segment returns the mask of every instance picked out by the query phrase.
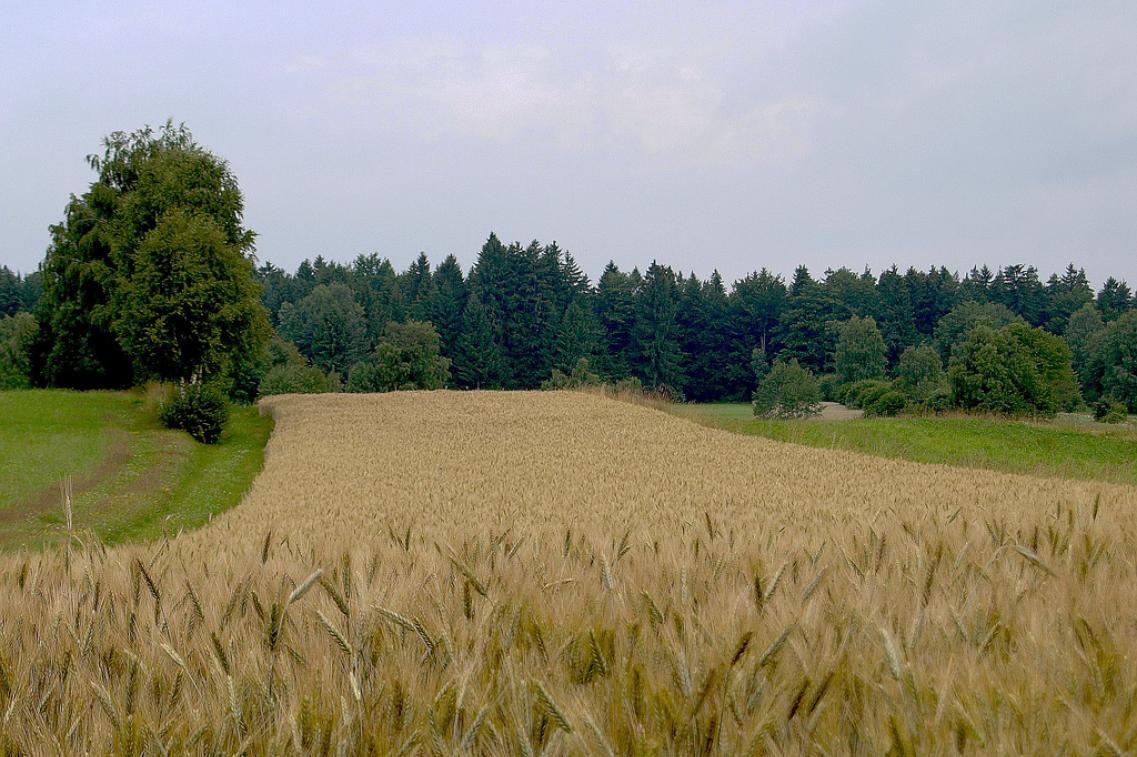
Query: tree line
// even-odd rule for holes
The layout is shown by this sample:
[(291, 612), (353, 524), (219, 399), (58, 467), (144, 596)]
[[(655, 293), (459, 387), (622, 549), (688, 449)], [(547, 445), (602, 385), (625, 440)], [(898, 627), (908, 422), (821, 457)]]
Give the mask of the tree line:
[[(89, 162), (97, 176), (83, 195), (72, 196), (38, 273), (23, 277), (0, 267), (0, 381), (9, 386), (125, 387), (156, 379), (190, 390), (202, 386), (240, 401), (287, 391), (370, 391), (436, 387), (526, 389), (591, 381), (628, 382), (691, 401), (749, 400), (774, 366), (793, 366), (818, 378), (825, 396), (858, 382), (896, 380), (895, 391), (920, 383), (918, 371), (948, 372), (956, 405), (1015, 412), (1049, 411), (1111, 396), (1137, 411), (1137, 301), (1126, 283), (1110, 277), (1096, 293), (1075, 264), (1044, 279), (1032, 265), (973, 268), (962, 275), (947, 268), (812, 272), (799, 266), (789, 280), (764, 268), (729, 284), (716, 272), (705, 278), (655, 261), (642, 271), (609, 263), (594, 283), (556, 242), (507, 243), (491, 232), (468, 272), (452, 254), (435, 265), (422, 253), (403, 271), (375, 253), (342, 264), (318, 256), (289, 271), (254, 260), (254, 233), (243, 226), (243, 197), (227, 162), (199, 146), (185, 127), (168, 123), (160, 129), (111, 134)], [(1006, 398), (1042, 382), (1047, 399), (1022, 408)], [(1064, 377), (1053, 373), (1053, 364), (1067, 364), (1074, 385)], [(779, 368), (779, 381), (794, 372)]]
[[(1093, 375), (1092, 347), (1114, 322), (1137, 307), (1127, 283), (1111, 278), (1095, 293), (1083, 270), (1072, 265), (1042, 281), (1036, 267), (1015, 264), (996, 269), (974, 268), (961, 277), (945, 268), (870, 271), (830, 270), (818, 278), (800, 266), (789, 282), (764, 268), (726, 286), (717, 271), (704, 279), (659, 263), (625, 272), (611, 261), (594, 285), (570, 255), (553, 243), (506, 244), (491, 233), (467, 276), (453, 255), (434, 268), (424, 254), (399, 273), (389, 260), (370, 254), (345, 265), (318, 257), (289, 272), (267, 263), (255, 271), (274, 328), (322, 372), (343, 377), (379, 343), (388, 322), (430, 322), (438, 334), (439, 353), (450, 361), (449, 384), (463, 388), (533, 389), (549, 379), (554, 370), (568, 375), (582, 357), (603, 381), (637, 378), (643, 385), (694, 401), (749, 400), (761, 376), (754, 362), (794, 361), (819, 376), (839, 373), (838, 343), (851, 320), (878, 332), (882, 348), (878, 377), (895, 374), (905, 350), (927, 344), (944, 366), (977, 326), (999, 329), (1017, 323), (1066, 340), (1082, 394), (1091, 399), (1101, 394), (1102, 368)], [(853, 361), (858, 365), (876, 365), (862, 355)]]

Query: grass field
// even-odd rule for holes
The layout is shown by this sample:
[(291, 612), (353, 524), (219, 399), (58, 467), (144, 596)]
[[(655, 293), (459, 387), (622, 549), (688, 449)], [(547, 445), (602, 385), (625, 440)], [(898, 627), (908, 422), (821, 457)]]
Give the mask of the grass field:
[(78, 753), (349, 754), (712, 754), (768, 753), (939, 754), (1127, 753), (1137, 747), (1137, 634), (1128, 609), (1137, 605), (1137, 489), (1102, 482), (1058, 480), (908, 463), (725, 433), (642, 407), (577, 393), (434, 392), (276, 398), (267, 404), (277, 418), (264, 469), (244, 502), (204, 527), (160, 543), (103, 548), (87, 538), (71, 550), (0, 557), (0, 751)]
[(211, 516), (236, 504), (262, 466), (263, 448), (271, 429), (271, 419), (250, 407), (236, 409), (220, 445), (197, 445), (186, 434), (160, 428), (142, 392), (79, 392), (35, 390), (0, 392), (0, 549), (61, 540), (64, 514), (60, 484), (67, 477), (71, 478), (75, 526), (98, 534), (106, 543), (151, 538), (202, 524)]
[(961, 417), (885, 418), (832, 421), (782, 421), (755, 419), (749, 404), (725, 404), (677, 405), (669, 409), (682, 417), (724, 430), (810, 446), (843, 449), (890, 458), (953, 465), (1035, 475), (1137, 484), (1137, 428), (1131, 424), (1115, 427), (1066, 420), (1044, 423)]

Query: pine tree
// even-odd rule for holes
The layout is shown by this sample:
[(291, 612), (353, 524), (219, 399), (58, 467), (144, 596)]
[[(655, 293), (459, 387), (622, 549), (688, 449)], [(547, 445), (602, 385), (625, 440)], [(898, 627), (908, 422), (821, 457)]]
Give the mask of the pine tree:
[(19, 277), (6, 266), (0, 266), (0, 317), (7, 315), (14, 315), (23, 309), (22, 285)]
[(429, 319), (438, 332), (441, 340), (443, 355), (450, 357), (454, 354), (456, 345), (462, 329), (462, 314), (469, 295), (460, 265), (454, 255), (449, 255), (434, 272), (428, 311)]
[(984, 303), (990, 301), (990, 292), (994, 275), (986, 265), (981, 268), (973, 267), (960, 283), (958, 290), (959, 302), (970, 301)]
[(895, 366), (906, 348), (915, 344), (917, 340), (914, 317), (909, 288), (895, 266), (881, 272), (878, 284), (878, 290), (880, 298), (880, 308), (878, 312), (878, 325), (887, 348), (888, 362), (890, 366)]
[(406, 310), (406, 316), (413, 320), (424, 321), (429, 320), (431, 307), (434, 297), (433, 288), (434, 282), (429, 261), (425, 253), (421, 253), (404, 274), (399, 277), (399, 288), (403, 298)]
[(834, 299), (830, 293), (813, 279), (805, 267), (801, 265), (796, 271), (779, 328), (779, 337), (783, 347), (782, 359), (795, 358), (805, 367), (820, 373), (826, 372), (834, 349), (836, 334), (835, 325), (849, 318), (848, 309)]
[(1016, 264), (1001, 268), (993, 280), (990, 290), (990, 300), (1005, 306), (1028, 322), (1032, 326), (1041, 325), (1044, 308), (1045, 293), (1035, 267)]
[(1117, 319), (1126, 312), (1137, 307), (1129, 287), (1125, 281), (1119, 281), (1113, 277), (1109, 277), (1097, 295), (1097, 305), (1103, 319), (1107, 323)]
[(455, 382), (459, 387), (490, 389), (501, 388), (506, 370), (500, 345), (495, 334), (495, 329), (478, 295), (472, 292), (463, 314), (462, 329), (456, 344), (452, 368)]
[(1048, 281), (1045, 290), (1045, 304), (1042, 319), (1046, 329), (1052, 333), (1060, 335), (1065, 333), (1070, 317), (1085, 305), (1093, 301), (1093, 293), (1084, 271), (1069, 264), (1062, 276), (1052, 275)]
[(636, 320), (634, 334), (636, 349), (635, 372), (646, 386), (653, 388), (666, 388), (678, 392), (683, 391), (684, 377), (681, 366), (682, 354), (679, 345), (675, 319), (678, 301), (678, 292), (674, 273), (670, 267), (664, 267), (653, 261), (644, 277), (636, 297)]
[(601, 350), (595, 364), (601, 374), (610, 380), (617, 381), (631, 375), (635, 313), (635, 285), (630, 276), (621, 272), (611, 260), (606, 267), (600, 279), (595, 300), (595, 312), (601, 328)]
[(582, 298), (569, 304), (560, 320), (554, 351), (553, 367), (565, 373), (570, 373), (581, 358), (586, 358), (591, 366), (600, 347), (600, 328), (592, 312)]
[(753, 273), (735, 282), (730, 299), (738, 323), (737, 330), (750, 348), (757, 347), (768, 353), (774, 352), (773, 339), (786, 304), (787, 289), (781, 277), (771, 273), (763, 267), (758, 273)]

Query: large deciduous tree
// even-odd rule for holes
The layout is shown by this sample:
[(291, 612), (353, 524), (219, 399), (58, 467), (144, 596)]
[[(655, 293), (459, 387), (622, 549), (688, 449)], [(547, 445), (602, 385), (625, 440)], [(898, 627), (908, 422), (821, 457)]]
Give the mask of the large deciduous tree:
[(840, 383), (851, 383), (862, 380), (884, 378), (887, 358), (887, 348), (875, 321), (870, 317), (853, 317), (840, 326), (834, 360), (835, 370)]
[(168, 123), (156, 132), (148, 127), (132, 133), (116, 132), (105, 138), (103, 154), (87, 158), (97, 177), (84, 194), (70, 199), (63, 222), (52, 227), (52, 240), (43, 268), (43, 295), (37, 308), (41, 328), (35, 351), (36, 378), (41, 383), (76, 387), (123, 386), (153, 378), (165, 380), (225, 380), (242, 355), (261, 348), (270, 330), (253, 277), (253, 233), (243, 227), (243, 197), (228, 164), (196, 143), (188, 129)]
[(355, 392), (379, 392), (422, 389), (438, 389), (443, 387), (450, 375), (450, 360), (441, 356), (439, 334), (429, 322), (410, 321), (403, 324), (389, 322), (371, 361), (356, 364), (351, 370), (347, 390)]
[(1112, 397), (1125, 404), (1130, 412), (1137, 412), (1137, 311), (1131, 310), (1109, 323), (1096, 340), (1089, 367), (1090, 383), (1096, 396)]
[(958, 407), (1002, 414), (1052, 416), (1059, 410), (1076, 402), (1078, 397), (1069, 350), (1063, 339), (1021, 322), (1016, 322), (997, 331), (984, 325), (976, 327), (964, 342), (954, 348), (949, 370), (952, 401)]

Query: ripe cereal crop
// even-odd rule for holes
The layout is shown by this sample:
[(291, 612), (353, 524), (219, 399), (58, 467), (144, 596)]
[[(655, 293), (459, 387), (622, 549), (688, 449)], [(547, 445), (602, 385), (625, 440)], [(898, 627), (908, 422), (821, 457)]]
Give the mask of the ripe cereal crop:
[(0, 557), (0, 754), (675, 754), (814, 753), (893, 754), (1131, 753), (1137, 740), (1137, 490), (1117, 485), (1038, 478), (901, 462), (727, 434), (646, 408), (582, 393), (412, 392), (381, 395), (287, 396), (264, 402), (277, 419), (263, 470), (242, 504), (200, 529), (156, 543), (108, 548), (87, 534), (73, 534), (68, 548)]

